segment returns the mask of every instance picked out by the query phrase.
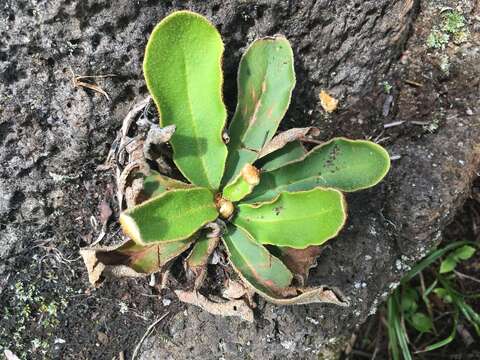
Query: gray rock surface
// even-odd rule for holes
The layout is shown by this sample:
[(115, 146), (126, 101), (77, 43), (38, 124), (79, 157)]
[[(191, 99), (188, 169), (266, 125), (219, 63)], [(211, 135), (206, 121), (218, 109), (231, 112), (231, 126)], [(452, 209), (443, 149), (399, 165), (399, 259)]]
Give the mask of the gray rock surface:
[[(173, 8), (188, 8), (203, 13), (217, 25), (225, 40), (225, 98), (231, 113), (235, 103), (235, 72), (242, 51), (249, 42), (259, 36), (284, 33), (292, 43), (298, 80), (291, 107), (282, 126), (318, 124), (322, 129), (323, 138), (339, 135), (362, 137), (381, 135), (383, 123), (393, 119), (378, 116), (378, 83), (397, 62), (407, 39), (418, 5), (416, 1), (383, 0), (295, 1), (215, 1), (203, 2), (158, 1), (4, 0), (0, 6), (0, 208), (0, 257), (3, 271), (13, 274), (29, 266), (34, 255), (51, 245), (72, 258), (77, 256), (79, 247), (91, 242), (92, 228), (90, 218), (97, 215), (97, 204), (107, 196), (113, 177), (95, 170), (104, 160), (123, 117), (131, 106), (146, 94), (141, 68), (144, 45), (153, 26)], [(144, 344), (143, 359), (172, 358), (232, 359), (313, 358), (326, 346), (339, 343), (357, 325), (372, 313), (405, 271), (441, 238), (441, 231), (468, 194), (470, 184), (479, 168), (480, 115), (477, 110), (469, 117), (464, 109), (479, 100), (478, 85), (471, 84), (471, 91), (459, 91), (465, 81), (480, 74), (478, 53), (467, 47), (452, 58), (462, 63), (450, 84), (454, 100), (444, 100), (444, 89), (426, 87), (418, 92), (430, 92), (429, 114), (421, 112), (424, 103), (414, 97), (407, 106), (408, 92), (394, 94), (405, 101), (391, 116), (404, 121), (442, 119), (438, 130), (430, 134), (415, 126), (385, 132), (390, 153), (399, 156), (385, 182), (370, 191), (349, 195), (349, 226), (323, 251), (311, 282), (338, 286), (350, 298), (351, 307), (346, 309), (325, 305), (278, 307), (261, 302), (253, 325), (234, 319), (214, 317), (193, 307), (174, 306), (160, 334), (169, 334), (169, 341), (162, 336), (153, 337)], [(64, 358), (112, 358), (121, 350), (131, 351), (146, 326), (119, 319), (118, 308), (99, 305), (103, 296), (120, 293), (139, 311), (158, 311), (157, 299), (148, 302), (134, 293), (146, 290), (139, 281), (111, 284), (86, 299), (74, 297), (58, 331), (68, 341), (61, 353)], [(111, 96), (112, 102), (94, 91), (72, 86), (72, 71), (78, 75), (117, 75), (95, 80)], [(63, 283), (81, 291), (85, 290), (87, 279), (81, 262), (72, 264), (73, 276), (59, 267)], [(324, 88), (342, 101), (338, 115), (326, 116), (321, 110), (317, 93)], [(95, 333), (104, 321), (110, 341), (107, 346), (95, 347)], [(413, 73), (425, 64), (413, 56), (407, 62)], [(401, 67), (392, 73), (409, 72)]]

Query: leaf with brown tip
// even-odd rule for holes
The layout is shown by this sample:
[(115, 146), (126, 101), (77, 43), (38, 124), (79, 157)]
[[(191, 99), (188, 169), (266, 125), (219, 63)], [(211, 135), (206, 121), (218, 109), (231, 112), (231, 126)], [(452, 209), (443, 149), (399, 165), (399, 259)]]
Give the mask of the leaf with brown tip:
[(145, 246), (136, 244), (133, 240), (128, 240), (121, 244), (111, 246), (86, 248), (79, 250), (87, 268), (90, 283), (93, 285), (98, 285), (101, 276), (109, 275), (115, 277), (137, 277), (144, 276), (159, 271), (164, 265), (178, 256), (186, 250), (194, 242), (195, 236), (187, 239), (174, 242), (168, 242)]
[(317, 264), (317, 258), (321, 252), (321, 246), (310, 246), (304, 249), (298, 249), (287, 247), (277, 247), (279, 253), (279, 257), (284, 263), (292, 272), (301, 285), (304, 286), (308, 277), (309, 270)]
[(230, 141), (228, 145), (228, 158), (222, 183), (227, 184), (234, 180), (246, 163), (252, 163), (258, 158), (258, 154), (266, 143), (274, 136), (281, 121), (289, 105), (292, 91), (295, 84), (295, 76), (293, 62), (293, 52), (287, 39), (280, 35), (255, 40), (243, 56), (240, 62), (237, 81), (238, 85), (238, 97), (236, 110), (229, 128)]
[(233, 226), (229, 226), (227, 231), (222, 238), (229, 255), (229, 260), (233, 267), (246, 284), (250, 286), (258, 293), (274, 297), (281, 294), (290, 286), (293, 276), (286, 266), (277, 258), (270, 253), (266, 248), (257, 242), (244, 230)]

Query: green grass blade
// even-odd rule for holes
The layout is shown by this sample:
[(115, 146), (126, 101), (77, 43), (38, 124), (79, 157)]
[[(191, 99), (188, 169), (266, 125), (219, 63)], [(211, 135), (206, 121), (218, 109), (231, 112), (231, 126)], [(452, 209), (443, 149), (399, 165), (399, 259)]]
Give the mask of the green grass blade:
[(420, 351), (416, 352), (417, 353), (427, 352), (431, 351), (436, 350), (447, 345), (453, 341), (456, 335), (456, 329), (458, 321), (459, 315), (457, 310), (454, 315), (454, 321), (450, 335), (446, 338), (428, 346), (424, 349)]
[(451, 250), (467, 244), (471, 244), (471, 242), (465, 241), (460, 241), (449, 244), (442, 248), (434, 251), (431, 253), (417, 264), (402, 278), (401, 283), (407, 283), (416, 276), (422, 271)]

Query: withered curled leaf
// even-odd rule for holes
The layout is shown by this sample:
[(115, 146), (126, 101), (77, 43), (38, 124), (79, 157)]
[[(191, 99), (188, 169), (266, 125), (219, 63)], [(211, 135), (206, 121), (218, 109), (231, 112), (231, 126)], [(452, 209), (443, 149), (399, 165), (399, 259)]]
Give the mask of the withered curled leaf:
[(90, 283), (95, 286), (99, 284), (102, 276), (121, 277), (141, 277), (161, 270), (163, 266), (186, 250), (196, 238), (191, 236), (191, 238), (174, 242), (159, 243), (154, 245), (149, 245), (145, 246), (137, 244), (133, 240), (128, 240), (118, 245), (102, 247), (101, 246), (81, 249), (80, 253), (87, 268)]

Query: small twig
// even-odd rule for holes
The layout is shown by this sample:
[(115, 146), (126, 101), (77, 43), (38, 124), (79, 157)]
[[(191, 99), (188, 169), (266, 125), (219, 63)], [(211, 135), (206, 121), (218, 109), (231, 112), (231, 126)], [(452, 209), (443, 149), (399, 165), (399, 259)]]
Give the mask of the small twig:
[(390, 136), (385, 136), (387, 137), (378, 138), (380, 139), (373, 141), (377, 144), (383, 143), (384, 142), (390, 139)]
[(319, 145), (324, 143), (324, 141), (317, 140), (310, 138), (306, 137), (302, 137), (298, 140), (302, 141), (300, 142), (311, 143)]
[(423, 87), (423, 84), (420, 83), (415, 81), (409, 80), (408, 80), (403, 81), (407, 84), (411, 85), (415, 87)]
[(455, 275), (459, 276), (459, 277), (473, 281), (477, 283), (480, 283), (480, 280), (472, 276), (465, 274), (462, 273), (456, 270), (454, 270)]
[(111, 100), (109, 96), (105, 90), (104, 90), (99, 86), (95, 84), (92, 84), (82, 81), (82, 79), (103, 78), (112, 77), (116, 76), (115, 74), (97, 75), (92, 76), (84, 75), (77, 76), (71, 68), (70, 69), (70, 70), (72, 74), (72, 78), (73, 86), (76, 87), (82, 87), (90, 89), (99, 93), (103, 95), (109, 101)]
[(430, 125), (430, 123), (429, 122), (419, 121), (410, 121), (409, 123), (413, 125), (423, 126)]
[(169, 315), (169, 312), (167, 312), (159, 318), (157, 319), (149, 326), (144, 334), (135, 348), (132, 356), (132, 360), (136, 360), (134, 359), (136, 358), (141, 346), (145, 340), (150, 334), (155, 326), (161, 321), (168, 315)]
[(368, 358), (370, 359), (372, 354), (356, 349), (353, 349), (351, 353), (351, 355), (356, 355), (361, 357)]
[(399, 160), (402, 156), (400, 155), (393, 155), (390, 157), (391, 161)]
[[(76, 76), (77, 79), (81, 79), (96, 78), (102, 78), (115, 77), (118, 75), (114, 74), (107, 74), (103, 75), (82, 75)], [(72, 72), (73, 74), (73, 71)]]
[(395, 127), (403, 124), (404, 123), (406, 122), (402, 120), (399, 121), (392, 122), (390, 123), (384, 124), (384, 129)]

